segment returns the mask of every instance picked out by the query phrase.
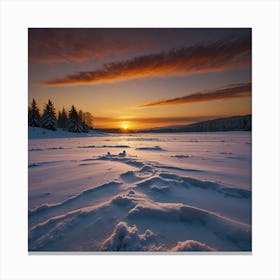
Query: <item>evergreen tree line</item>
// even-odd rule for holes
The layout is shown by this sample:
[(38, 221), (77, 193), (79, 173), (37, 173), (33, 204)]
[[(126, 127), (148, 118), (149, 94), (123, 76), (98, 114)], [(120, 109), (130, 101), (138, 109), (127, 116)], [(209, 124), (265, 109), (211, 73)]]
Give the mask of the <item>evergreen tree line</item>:
[(58, 111), (58, 115), (56, 118), (56, 111), (53, 102), (49, 99), (47, 104), (45, 104), (42, 115), (40, 113), (37, 102), (33, 99), (28, 109), (28, 125), (34, 127), (40, 127), (48, 129), (55, 131), (57, 128), (61, 128), (70, 132), (74, 132), (78, 133), (83, 132), (87, 132), (91, 129), (93, 129), (92, 124), (93, 120), (93, 116), (88, 112), (84, 112), (81, 110), (77, 111), (77, 110), (73, 104), (70, 109), (68, 113), (63, 107), (62, 111)]

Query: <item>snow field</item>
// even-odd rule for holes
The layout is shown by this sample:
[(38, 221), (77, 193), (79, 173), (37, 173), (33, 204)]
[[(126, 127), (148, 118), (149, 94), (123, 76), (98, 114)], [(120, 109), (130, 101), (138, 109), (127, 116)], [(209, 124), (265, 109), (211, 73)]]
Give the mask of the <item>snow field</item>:
[(232, 132), (230, 133), (207, 133), (107, 135), (79, 138), (29, 139), (29, 251), (251, 251), (251, 132)]

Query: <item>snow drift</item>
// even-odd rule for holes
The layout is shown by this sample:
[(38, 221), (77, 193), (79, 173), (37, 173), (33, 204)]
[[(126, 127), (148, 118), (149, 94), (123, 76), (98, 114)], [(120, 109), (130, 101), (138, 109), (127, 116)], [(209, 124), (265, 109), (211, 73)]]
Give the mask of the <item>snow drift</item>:
[(155, 236), (153, 232), (147, 229), (143, 234), (139, 234), (137, 227), (135, 225), (129, 226), (124, 222), (119, 222), (116, 226), (111, 236), (104, 241), (102, 250), (109, 251), (150, 251), (149, 244), (153, 243)]
[[(152, 135), (111, 135), (93, 135), (89, 137), (29, 139), (29, 161), (28, 165), (29, 179), (28, 245), (29, 251), (160, 251), (180, 252), (197, 251), (252, 251), (251, 238), (251, 146), (251, 134), (247, 132), (228, 133)], [(140, 147), (140, 141), (145, 141), (145, 146)], [(155, 147), (154, 142), (161, 144)], [(110, 145), (105, 144), (110, 140)]]

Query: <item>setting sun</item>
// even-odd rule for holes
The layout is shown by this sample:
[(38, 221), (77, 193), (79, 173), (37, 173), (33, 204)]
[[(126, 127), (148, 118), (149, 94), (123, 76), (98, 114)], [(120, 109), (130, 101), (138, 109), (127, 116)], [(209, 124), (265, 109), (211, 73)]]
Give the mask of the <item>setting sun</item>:
[(128, 129), (128, 125), (125, 123), (123, 123), (122, 126), (123, 129), (126, 130)]

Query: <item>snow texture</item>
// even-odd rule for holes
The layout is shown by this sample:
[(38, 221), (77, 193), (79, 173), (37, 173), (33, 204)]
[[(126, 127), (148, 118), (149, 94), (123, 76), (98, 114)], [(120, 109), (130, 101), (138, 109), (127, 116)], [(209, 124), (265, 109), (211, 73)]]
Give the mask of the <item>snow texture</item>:
[(251, 132), (156, 134), (103, 134), (92, 131), (90, 135), (80, 135), (60, 130), (43, 133), (45, 129), (32, 127), (29, 131), (28, 164), (29, 181), (28, 198), (29, 205), (28, 218), (28, 251), (131, 251), (167, 251), (171, 252), (214, 251), (231, 252), (252, 251), (252, 232), (251, 225), (252, 203), (251, 180)]
[(102, 250), (109, 251), (141, 251), (139, 250), (145, 251), (149, 250), (149, 244), (153, 241), (154, 237), (154, 233), (150, 230), (146, 230), (143, 234), (139, 234), (137, 227), (135, 225), (129, 226), (124, 222), (119, 222), (116, 226), (111, 236), (105, 240), (103, 246)]

